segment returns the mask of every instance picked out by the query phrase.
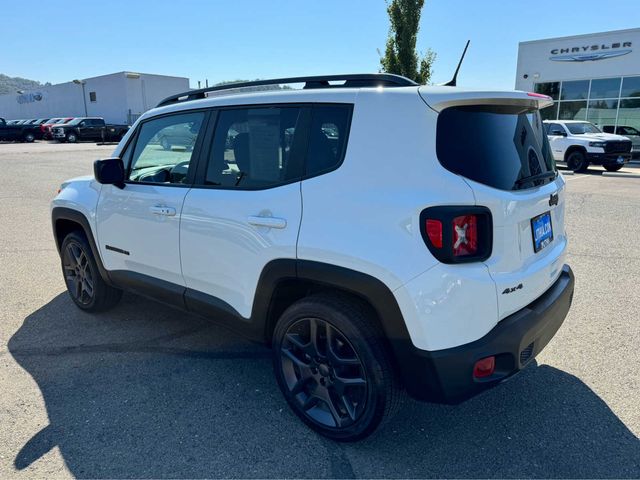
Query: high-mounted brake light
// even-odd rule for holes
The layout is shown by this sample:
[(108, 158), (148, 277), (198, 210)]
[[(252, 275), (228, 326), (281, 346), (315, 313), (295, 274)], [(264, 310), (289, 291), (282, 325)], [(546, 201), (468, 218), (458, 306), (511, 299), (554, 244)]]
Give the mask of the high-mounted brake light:
[(553, 99), (549, 96), (543, 94), (532, 92), (527, 92), (527, 95), (531, 97), (542, 98), (549, 100), (551, 100)]
[(420, 218), (421, 232), (425, 243), (429, 250), (439, 261), (449, 264), (484, 261), (491, 255), (492, 247), (492, 221), (491, 214), (488, 208), (475, 206), (439, 206), (428, 208), (422, 211)]

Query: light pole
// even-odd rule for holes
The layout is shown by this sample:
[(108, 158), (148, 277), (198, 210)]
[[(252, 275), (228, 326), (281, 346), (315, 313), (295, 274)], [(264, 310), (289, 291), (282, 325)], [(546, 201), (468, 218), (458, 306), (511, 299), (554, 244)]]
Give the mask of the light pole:
[(77, 79), (73, 79), (73, 83), (81, 85), (82, 89), (82, 93), (84, 106), (85, 116), (88, 116), (87, 109), (86, 98), (85, 91), (85, 87), (86, 81)]

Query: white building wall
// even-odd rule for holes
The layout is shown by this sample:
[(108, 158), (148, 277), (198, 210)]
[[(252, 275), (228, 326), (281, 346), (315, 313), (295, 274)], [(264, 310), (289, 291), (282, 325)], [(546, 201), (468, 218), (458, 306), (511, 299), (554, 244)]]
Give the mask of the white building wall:
[[(86, 101), (86, 115), (104, 117), (108, 123), (127, 123), (147, 110), (156, 106), (158, 102), (170, 95), (189, 90), (189, 78), (127, 72), (119, 72), (106, 75), (84, 79), (84, 97)], [(18, 119), (75, 116), (85, 116), (85, 108), (82, 85), (71, 82), (33, 89), (21, 94), (16, 93), (0, 95), (0, 117), (7, 119)], [(91, 92), (95, 92), (95, 102), (91, 102)]]

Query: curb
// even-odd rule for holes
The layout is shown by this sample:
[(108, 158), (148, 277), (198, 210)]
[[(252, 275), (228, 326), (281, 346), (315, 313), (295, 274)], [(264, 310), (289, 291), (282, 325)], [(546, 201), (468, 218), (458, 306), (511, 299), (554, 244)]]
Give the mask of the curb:
[(628, 172), (604, 172), (603, 171), (602, 176), (613, 177), (634, 178), (640, 178), (640, 175), (634, 173)]
[(568, 176), (573, 175), (576, 173), (570, 170), (559, 170), (559, 172), (564, 176)]

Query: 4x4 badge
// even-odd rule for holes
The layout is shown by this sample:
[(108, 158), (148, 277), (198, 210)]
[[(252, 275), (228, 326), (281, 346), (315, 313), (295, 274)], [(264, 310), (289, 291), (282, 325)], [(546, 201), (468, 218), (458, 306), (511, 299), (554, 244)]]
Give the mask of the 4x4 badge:
[(504, 290), (503, 290), (502, 294), (507, 294), (512, 293), (518, 290), (523, 288), (523, 284), (521, 283), (514, 287), (508, 288), (507, 288)]
[(558, 204), (559, 197), (557, 193), (550, 195), (549, 204), (549, 206), (559, 205)]

